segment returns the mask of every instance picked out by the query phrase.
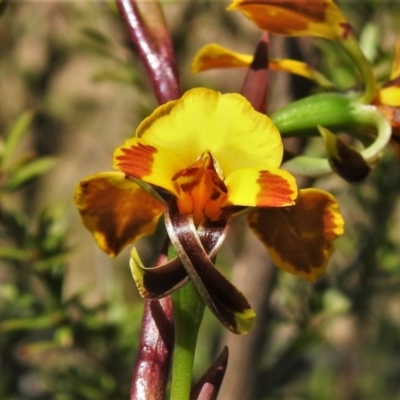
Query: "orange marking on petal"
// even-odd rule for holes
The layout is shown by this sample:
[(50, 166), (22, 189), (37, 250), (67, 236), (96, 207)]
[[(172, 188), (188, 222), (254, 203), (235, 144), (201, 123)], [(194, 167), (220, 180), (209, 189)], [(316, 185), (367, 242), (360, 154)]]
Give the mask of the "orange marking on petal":
[(152, 167), (154, 159), (154, 154), (157, 153), (157, 149), (150, 145), (146, 145), (139, 142), (137, 145), (126, 148), (122, 147), (121, 150), (122, 154), (121, 154), (116, 157), (117, 163), (116, 165), (119, 170), (128, 175), (133, 176), (140, 179), (150, 174), (152, 170)]
[[(261, 188), (257, 196), (257, 205), (262, 208), (265, 204), (270, 207), (280, 207), (284, 203), (295, 193), (289, 182), (280, 176), (271, 173), (267, 171), (260, 171), (259, 178), (257, 181)], [(271, 203), (271, 190), (268, 189), (273, 187), (273, 197), (274, 201)]]
[(221, 216), (222, 208), (227, 196), (227, 190), (226, 186), (220, 177), (219, 177), (214, 165), (214, 160), (209, 152), (205, 152), (194, 164), (174, 175), (173, 179), (180, 194), (177, 200), (177, 204), (180, 212), (184, 214), (193, 214), (195, 224), (200, 224), (206, 218), (212, 220), (216, 220)]

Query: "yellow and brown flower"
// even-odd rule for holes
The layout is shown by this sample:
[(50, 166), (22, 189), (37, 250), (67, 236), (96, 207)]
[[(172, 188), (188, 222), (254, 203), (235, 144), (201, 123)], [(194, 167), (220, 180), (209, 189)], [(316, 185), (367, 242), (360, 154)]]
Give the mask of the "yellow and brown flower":
[(251, 329), (255, 314), (245, 298), (214, 266), (211, 260), (216, 254), (226, 234), (230, 218), (239, 210), (249, 208), (249, 224), (270, 251), (274, 260), (279, 267), (313, 281), (324, 272), (333, 247), (331, 242), (343, 232), (343, 224), (336, 201), (328, 194), (322, 191), (298, 192), (294, 176), (279, 168), (283, 157), (283, 148), (279, 132), (268, 117), (254, 110), (248, 101), (239, 94), (223, 94), (210, 90), (199, 88), (187, 92), (181, 99), (173, 101), (159, 107), (139, 125), (135, 137), (128, 140), (114, 152), (114, 166), (119, 172), (98, 174), (83, 180), (75, 191), (75, 203), (81, 214), (84, 225), (91, 231), (100, 247), (112, 256), (141, 236), (152, 233), (160, 216), (164, 213), (167, 231), (179, 257), (158, 268), (145, 268), (134, 250), (131, 265), (135, 281), (143, 297), (154, 298), (165, 296), (191, 279), (206, 303), (225, 326), (236, 333), (246, 333)]

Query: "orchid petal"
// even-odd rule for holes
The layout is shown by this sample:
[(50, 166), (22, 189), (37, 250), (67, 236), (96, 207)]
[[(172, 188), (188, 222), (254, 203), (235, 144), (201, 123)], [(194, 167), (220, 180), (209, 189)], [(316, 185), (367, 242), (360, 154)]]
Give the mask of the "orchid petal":
[(285, 208), (259, 208), (247, 217), (250, 227), (267, 248), (273, 261), (279, 268), (313, 282), (325, 272), (328, 261), (333, 251), (333, 241), (343, 233), (344, 222), (339, 211), (339, 207), (333, 196), (326, 192), (318, 189), (301, 190), (294, 206)]
[(394, 80), (387, 82), (379, 91), (379, 103), (389, 106), (396, 107), (400, 107), (400, 76)]
[[(131, 252), (131, 257), (130, 264), (132, 275), (137, 286), (139, 292), (142, 297), (146, 299), (159, 299), (168, 295), (182, 286), (187, 283), (189, 279), (188, 275), (179, 258), (175, 258), (167, 263), (150, 268), (146, 268), (141, 261), (136, 249), (134, 247)], [(197, 232), (202, 245), (210, 258), (215, 257), (221, 246), (227, 234), (229, 226), (226, 222), (217, 221), (219, 222), (208, 222), (206, 226), (200, 226)]]
[(280, 134), (268, 117), (256, 111), (246, 99), (238, 94), (225, 94), (202, 88), (196, 88), (185, 93), (181, 99), (173, 101), (159, 107), (139, 125), (136, 133), (137, 137), (142, 138), (148, 145), (158, 149), (160, 147), (172, 152), (188, 167), (207, 150), (217, 161), (225, 177), (237, 169), (259, 166), (266, 168), (278, 168), (282, 160), (283, 150)]
[(112, 257), (119, 253), (122, 248), (144, 235), (152, 234), (155, 230), (158, 220), (165, 207), (137, 185), (125, 178), (124, 174), (117, 172), (94, 174), (81, 181), (75, 189), (74, 202), (80, 213), (84, 225), (93, 235), (100, 248)]
[(271, 170), (261, 170), (254, 168), (250, 169), (243, 169), (235, 172), (228, 177), (225, 182), (228, 188), (228, 194), (227, 205), (259, 207), (279, 207), (293, 205), (294, 201), (297, 196), (297, 187), (294, 177), (287, 171), (277, 169)]
[(191, 67), (192, 72), (195, 73), (212, 69), (224, 68), (249, 67), (253, 60), (253, 56), (252, 55), (235, 52), (217, 44), (212, 43), (202, 47), (194, 57)]
[(187, 283), (189, 279), (188, 275), (178, 258), (159, 266), (148, 268), (144, 266), (137, 252), (136, 248), (133, 248), (131, 252), (131, 257), (130, 264), (131, 272), (139, 292), (142, 297), (146, 299), (159, 299), (170, 294)]
[(254, 324), (255, 314), (248, 302), (241, 292), (226, 279), (214, 266), (202, 245), (198, 236), (192, 219), (188, 216), (183, 215), (166, 211), (165, 216), (167, 231), (172, 243), (176, 250), (182, 263), (196, 288), (206, 304), (216, 317), (232, 332), (238, 334), (244, 334), (249, 332), (252, 328)]
[[(201, 48), (195, 56), (192, 63), (192, 72), (195, 73), (212, 69), (249, 67), (254, 59), (252, 55), (235, 52), (217, 44), (212, 43)], [(273, 71), (278, 71), (290, 73), (301, 76), (312, 81), (325, 88), (332, 88), (333, 84), (325, 77), (306, 63), (300, 61), (288, 59), (271, 59), (268, 63), (268, 68)]]
[(351, 28), (339, 9), (332, 0), (294, 0), (290, 1), (274, 0), (234, 0), (227, 10), (238, 10), (262, 29), (274, 34), (293, 36), (314, 36), (323, 37), (332, 40), (339, 40), (346, 36)]
[(114, 167), (127, 175), (143, 180), (148, 183), (161, 187), (176, 195), (178, 194), (172, 181), (172, 178), (176, 173), (185, 168), (184, 164), (176, 155), (173, 151), (164, 148), (160, 146), (154, 146), (141, 139), (133, 138), (126, 141), (123, 146), (116, 149), (114, 153)]

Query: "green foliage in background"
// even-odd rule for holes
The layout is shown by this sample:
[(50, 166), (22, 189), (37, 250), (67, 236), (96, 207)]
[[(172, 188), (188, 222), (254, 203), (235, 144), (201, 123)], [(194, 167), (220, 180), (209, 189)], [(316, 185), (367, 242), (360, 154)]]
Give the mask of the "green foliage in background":
[[(129, 380), (137, 332), (128, 338), (127, 333), (133, 331), (125, 328), (121, 317), (113, 318), (113, 307), (119, 306), (103, 303), (90, 307), (86, 306), (83, 300), (84, 291), (63, 300), (63, 289), (69, 252), (66, 242), (66, 227), (65, 212), (57, 205), (46, 208), (38, 215), (30, 217), (22, 206), (15, 206), (16, 194), (51, 168), (56, 160), (48, 157), (31, 158), (28, 153), (16, 158), (16, 151), (33, 118), (32, 112), (20, 117), (2, 141), (0, 203), (0, 256), (1, 264), (0, 307), (0, 399), (106, 399), (127, 397), (129, 392)], [(124, 319), (131, 317), (139, 320), (136, 312), (125, 312)]]

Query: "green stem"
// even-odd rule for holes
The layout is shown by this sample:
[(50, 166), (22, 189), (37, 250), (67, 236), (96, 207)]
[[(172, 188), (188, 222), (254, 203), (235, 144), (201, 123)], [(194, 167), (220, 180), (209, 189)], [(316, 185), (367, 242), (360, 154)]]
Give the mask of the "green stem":
[[(272, 120), (280, 132), (282, 137), (305, 136), (318, 136), (317, 125), (336, 131), (344, 130), (350, 134), (360, 139), (370, 139), (370, 131), (364, 127), (374, 127), (377, 132), (372, 143), (363, 150), (361, 154), (366, 162), (370, 164), (376, 160), (391, 138), (391, 125), (375, 106), (362, 104), (358, 101), (356, 97), (330, 93), (312, 96), (292, 103), (271, 115)], [(298, 156), (284, 163), (283, 167), (293, 173), (311, 177), (315, 177), (332, 172), (329, 162), (326, 158), (317, 158), (305, 156)]]
[(367, 59), (359, 46), (357, 39), (352, 35), (351, 35), (345, 39), (338, 42), (342, 48), (350, 57), (354, 62), (360, 73), (363, 79), (364, 83), (364, 91), (360, 97), (360, 101), (365, 104), (371, 103), (375, 97), (377, 93), (377, 87), (376, 82), (370, 62)]
[[(203, 317), (205, 305), (197, 290), (191, 282), (189, 283), (171, 295), (172, 299), (174, 316), (175, 336), (175, 343), (172, 368), (172, 376), (170, 400), (189, 400), (192, 381), (192, 372), (198, 333)], [(175, 249), (171, 246), (169, 252), (169, 259), (176, 257)]]

